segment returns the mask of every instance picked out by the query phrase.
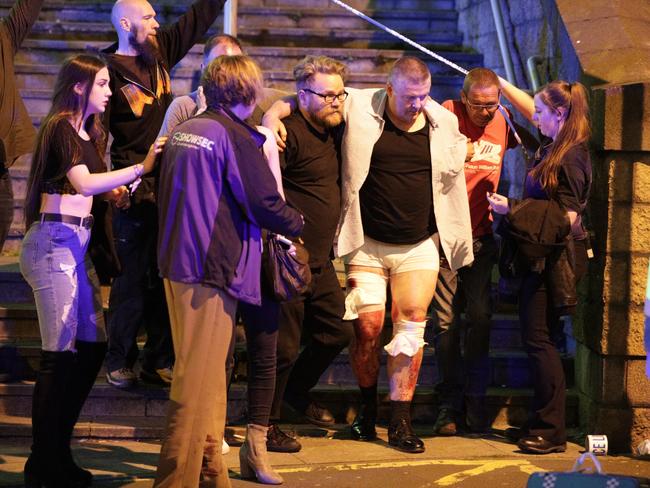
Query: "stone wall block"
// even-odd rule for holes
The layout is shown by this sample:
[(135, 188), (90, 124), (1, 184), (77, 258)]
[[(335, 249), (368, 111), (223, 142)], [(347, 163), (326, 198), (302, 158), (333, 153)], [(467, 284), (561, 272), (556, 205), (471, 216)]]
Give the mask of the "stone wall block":
[(643, 253), (650, 250), (650, 204), (642, 203), (635, 203), (631, 205), (619, 202), (612, 202), (608, 221), (609, 235), (608, 250), (610, 253), (629, 252), (638, 252)]
[(630, 251), (632, 230), (631, 225), (632, 220), (631, 209), (631, 205), (626, 203), (612, 202), (609, 210), (608, 223), (608, 238), (607, 249), (608, 253), (624, 253)]
[(610, 304), (627, 305), (629, 298), (629, 287), (628, 282), (630, 274), (630, 269), (629, 256), (621, 255), (608, 255), (606, 258), (605, 271), (603, 281), (603, 296), (605, 301)]
[[(648, 256), (636, 256), (631, 259), (630, 289), (629, 294), (631, 303), (639, 306), (643, 306), (645, 301), (648, 267)], [(633, 325), (643, 328), (643, 323)]]
[(612, 453), (629, 453), (633, 451), (636, 445), (646, 439), (650, 438), (650, 408), (612, 408), (602, 407), (591, 402), (590, 409), (595, 412), (591, 416), (593, 423), (588, 424), (588, 434), (604, 434), (608, 436), (609, 451)]
[[(632, 165), (634, 169), (634, 186), (633, 188), (634, 192), (633, 199), (635, 203), (650, 203), (650, 155), (646, 154), (644, 155), (638, 154), (639, 159), (633, 162)], [(641, 158), (645, 158), (644, 162)]]
[(643, 203), (633, 203), (631, 208), (632, 244), (628, 251), (632, 252), (648, 252), (650, 249), (650, 205)]
[[(638, 39), (647, 39), (648, 21), (641, 18), (629, 18), (614, 16), (611, 15), (605, 18), (594, 17), (584, 20), (570, 21), (565, 24), (571, 35), (573, 42), (581, 41), (578, 46), (581, 54), (604, 51), (632, 47), (636, 47)], [(599, 36), (599, 42), (588, 42), (591, 38), (595, 30), (603, 33), (610, 32), (616, 32), (616, 35), (603, 35)]]
[(600, 349), (604, 354), (638, 356), (645, 355), (645, 351), (643, 337), (643, 329), (642, 325), (644, 320), (643, 308), (639, 306), (607, 305), (603, 317), (603, 331), (601, 340)]
[(633, 452), (637, 445), (645, 440), (650, 438), (650, 408), (633, 408), (633, 419), (630, 431), (630, 440), (628, 452)]
[(558, 7), (562, 12), (564, 17), (572, 21), (611, 17), (613, 15), (624, 17), (650, 17), (650, 3), (637, 0), (589, 0), (589, 2), (577, 2), (573, 0), (558, 0)]
[(630, 452), (630, 447), (629, 442), (630, 436), (630, 432), (632, 428), (634, 415), (631, 409), (627, 408), (609, 408), (598, 405), (594, 405), (596, 410), (594, 424), (589, 426), (588, 434), (605, 434), (608, 438), (609, 452)]
[(625, 388), (629, 404), (633, 407), (650, 407), (650, 382), (645, 373), (645, 357), (636, 359), (629, 359), (627, 362), (627, 370)]
[[(624, 407), (630, 403), (629, 388), (625, 387), (627, 379), (626, 356), (604, 356), (595, 352), (583, 344), (578, 344), (575, 361), (576, 385), (581, 393), (599, 404), (615, 407)], [(637, 376), (633, 376), (634, 381), (638, 383)], [(650, 388), (648, 394), (650, 395)]]
[[(611, 150), (642, 151), (650, 151), (650, 84), (635, 83), (630, 85), (613, 87), (605, 89), (604, 140), (604, 148)], [(603, 62), (602, 59), (618, 58), (623, 56), (626, 62), (603, 68), (609, 69), (609, 78), (620, 77), (626, 78), (631, 75), (623, 73), (616, 73), (616, 71), (627, 71), (650, 80), (650, 59), (646, 58), (647, 54), (639, 52), (643, 50), (650, 52), (650, 49), (631, 48), (615, 50), (605, 53), (593, 53), (585, 54), (584, 59), (593, 57), (598, 58), (594, 62)], [(617, 156), (626, 158), (627, 154)], [(648, 155), (641, 155), (647, 160)]]
[(601, 400), (602, 368), (601, 356), (588, 347), (581, 343), (577, 343), (575, 360), (575, 384), (580, 393), (599, 401)]
[[(609, 199), (611, 202), (626, 203), (631, 203), (633, 199), (634, 171), (634, 166), (627, 161), (622, 160), (622, 154), (612, 154), (608, 153), (602, 161), (609, 161)], [(596, 194), (592, 194), (591, 200), (607, 197), (607, 195)], [(609, 159), (614, 157), (617, 159)], [(600, 163), (596, 160), (596, 164)]]

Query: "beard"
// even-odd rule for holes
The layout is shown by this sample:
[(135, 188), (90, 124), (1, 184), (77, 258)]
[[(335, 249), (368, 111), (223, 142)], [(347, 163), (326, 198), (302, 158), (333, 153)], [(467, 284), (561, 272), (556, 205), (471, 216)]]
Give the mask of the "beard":
[(321, 125), (323, 127), (327, 129), (331, 129), (341, 124), (343, 120), (342, 113), (338, 111), (334, 111), (326, 114), (316, 113), (310, 113), (311, 118)]
[(140, 60), (144, 65), (146, 67), (150, 67), (155, 66), (157, 62), (161, 59), (158, 42), (156, 36), (148, 36), (143, 43), (138, 43), (136, 39), (136, 34), (132, 28), (129, 37), (129, 43), (137, 52)]

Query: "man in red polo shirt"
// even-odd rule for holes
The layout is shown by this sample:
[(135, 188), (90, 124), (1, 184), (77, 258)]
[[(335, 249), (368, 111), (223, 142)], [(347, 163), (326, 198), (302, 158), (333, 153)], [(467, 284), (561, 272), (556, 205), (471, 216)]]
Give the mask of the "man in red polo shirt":
[[(485, 397), (489, 376), (489, 345), (491, 322), (491, 309), (490, 290), (492, 269), (497, 257), (497, 250), (492, 231), (492, 220), (485, 193), (497, 191), (505, 150), (517, 146), (516, 138), (499, 109), (500, 90), (498, 76), (487, 68), (476, 68), (467, 73), (459, 100), (447, 100), (442, 105), (458, 117), (460, 132), (468, 138), (468, 149), (465, 165), (465, 173), (472, 227), (474, 263), (453, 272), (442, 255), (439, 276), (433, 304), (438, 320), (436, 351), (440, 380), (437, 386), (439, 410), (434, 432), (440, 435), (456, 435), (457, 423), (464, 424), (473, 432), (484, 432), (489, 426), (485, 410)], [(460, 316), (463, 297), (466, 308), (466, 327), (462, 327)]]

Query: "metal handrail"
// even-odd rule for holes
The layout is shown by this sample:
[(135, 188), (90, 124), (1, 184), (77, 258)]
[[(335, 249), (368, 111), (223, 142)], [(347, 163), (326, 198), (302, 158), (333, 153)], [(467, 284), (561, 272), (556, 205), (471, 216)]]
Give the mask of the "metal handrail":
[(227, 0), (224, 6), (223, 17), (223, 33), (231, 35), (235, 37), (237, 36), (237, 26), (238, 4), (238, 0)]
[(506, 75), (506, 80), (513, 84), (516, 84), (514, 69), (507, 43), (507, 39), (504, 27), (502, 11), (498, 0), (491, 0), (490, 3), (497, 33), (498, 41)]
[(536, 67), (541, 64), (543, 60), (540, 56), (534, 55), (528, 58), (526, 63), (527, 67), (529, 82), (530, 82), (533, 93), (535, 93), (540, 89), (541, 85), (538, 72)]

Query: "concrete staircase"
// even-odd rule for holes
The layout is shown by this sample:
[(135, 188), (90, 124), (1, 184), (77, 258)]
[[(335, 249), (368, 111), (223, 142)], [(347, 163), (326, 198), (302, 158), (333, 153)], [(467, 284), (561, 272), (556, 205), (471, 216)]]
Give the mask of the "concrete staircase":
[[(321, 53), (345, 61), (351, 70), (348, 86), (361, 87), (382, 86), (391, 63), (404, 53), (405, 46), (327, 0), (240, 0), (239, 33), (248, 53), (263, 66), (267, 85), (293, 91), (291, 71), (294, 64), (306, 54)], [(52, 87), (61, 62), (66, 57), (86, 50), (97, 51), (115, 39), (109, 20), (112, 1), (48, 0), (29, 38), (18, 53), (16, 70), (20, 89), (36, 127), (49, 108)], [(34, 371), (38, 364), (39, 336), (37, 319), (31, 291), (20, 275), (15, 258), (4, 258), (0, 263), (0, 354), (0, 421), (0, 436), (28, 436), (30, 432), (29, 417)], [(156, 438), (161, 437), (167, 390), (143, 386), (127, 393), (107, 386), (102, 370), (83, 413), (85, 421), (77, 426), (76, 435), (86, 437)], [(456, 25), (455, 0), (350, 0), (350, 4), (382, 22), (466, 67), (481, 65), (481, 56), (463, 49)], [(495, 427), (523, 421), (530, 393), (527, 364), (519, 342), (518, 322), (511, 309), (503, 309), (495, 318), (492, 342), (489, 406)], [(358, 399), (358, 390), (345, 351), (326, 372), (315, 392), (315, 397), (331, 408), (340, 422), (352, 421)], [(432, 422), (435, 417), (435, 396), (432, 389), (438, 377), (432, 349), (427, 348), (414, 404), (414, 419), (421, 422)], [(16, 198), (14, 225), (5, 251), (17, 252), (23, 232), (22, 211), (29, 159), (17, 162), (11, 170)], [(177, 95), (191, 91), (196, 84), (203, 46), (197, 44), (172, 73), (173, 88)], [(433, 76), (432, 96), (438, 101), (457, 96), (463, 78), (440, 63), (426, 58)], [(240, 344), (238, 375), (229, 395), (229, 419), (234, 422), (245, 419), (245, 348)], [(190, 2), (162, 0), (155, 3), (161, 25), (177, 18)], [(384, 401), (380, 414), (385, 421), (387, 412), (387, 382), (384, 375), (379, 385)], [(577, 424), (577, 399), (570, 396), (568, 422)], [(12, 5), (12, 0), (0, 0), (0, 15), (4, 15)], [(571, 357), (566, 357), (567, 378), (573, 378)], [(220, 18), (213, 26), (218, 30), (222, 24)]]
[[(327, 0), (241, 0), (239, 10), (239, 36), (246, 46), (246, 51), (260, 63), (264, 70), (267, 86), (293, 90), (291, 71), (296, 62), (307, 54), (322, 53), (347, 62), (352, 73), (347, 85), (357, 87), (380, 86), (384, 84), (386, 72), (407, 46)], [(46, 3), (33, 30), (16, 57), (17, 82), (36, 127), (49, 108), (52, 87), (62, 60), (71, 55), (85, 51), (98, 51), (116, 39), (109, 20), (112, 1), (53, 0)], [(481, 63), (481, 56), (463, 50), (456, 26), (457, 18), (453, 0), (354, 0), (349, 3), (391, 27), (444, 54), (463, 66), (475, 66)], [(22, 209), (29, 163), (27, 158), (16, 163), (11, 171), (15, 195), (15, 218), (5, 252), (17, 252), (24, 231)], [(197, 45), (172, 73), (174, 94), (184, 94), (195, 88), (203, 45)], [(439, 100), (455, 96), (463, 79), (439, 62), (428, 60), (434, 79), (432, 96)], [(154, 2), (161, 24), (172, 21), (184, 12), (190, 0), (176, 2), (163, 0)], [(14, 0), (0, 0), (0, 15), (6, 15)], [(223, 23), (221, 16), (215, 23), (210, 33), (220, 30)]]

